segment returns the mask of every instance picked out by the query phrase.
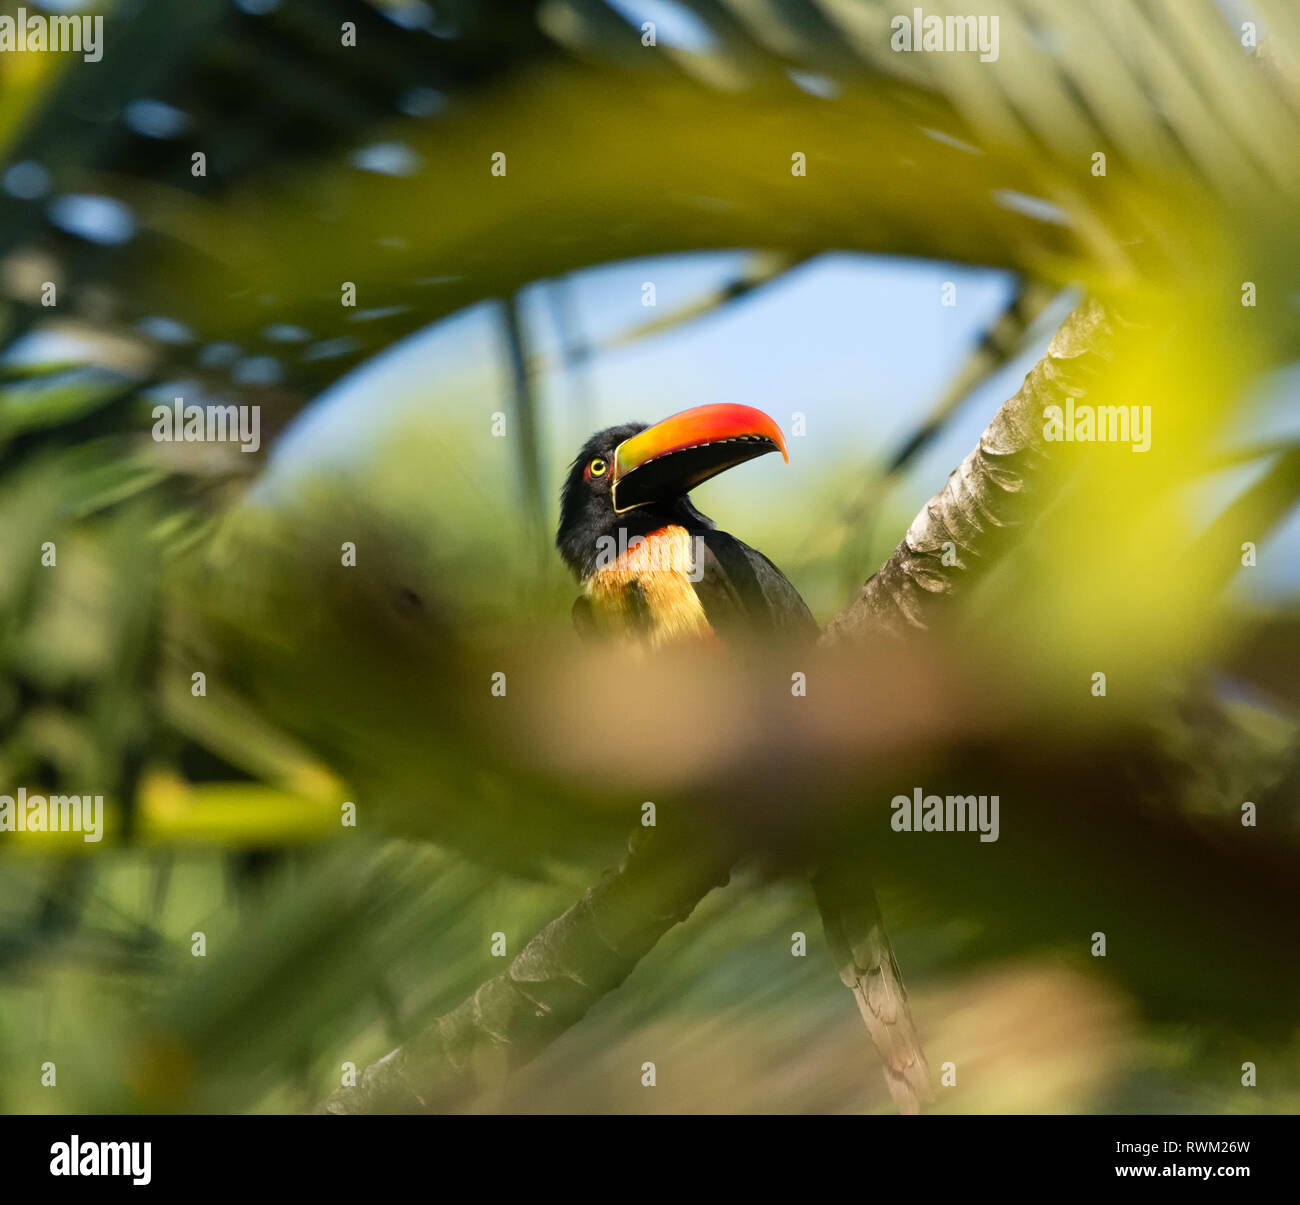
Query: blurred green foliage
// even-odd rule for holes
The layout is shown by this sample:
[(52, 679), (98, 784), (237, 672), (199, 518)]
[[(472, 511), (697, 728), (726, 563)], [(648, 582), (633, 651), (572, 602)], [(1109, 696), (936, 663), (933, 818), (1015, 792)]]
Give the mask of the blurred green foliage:
[[(110, 807), (102, 846), (67, 835), (0, 835), (0, 1107), (7, 1111), (299, 1110), (448, 1010), (499, 968), (488, 938), (503, 931), (512, 954), (617, 855), (641, 798), (690, 791), (746, 753), (761, 770), (733, 790), (760, 830), (780, 804), (793, 813), (992, 765), (1039, 806), (1040, 826), (993, 866), (953, 849), (883, 859), (884, 902), (933, 1064), (956, 1060), (962, 1077), (939, 1107), (955, 1110), (1287, 1111), (1300, 1105), (1293, 999), (1233, 1001), (1292, 983), (1287, 968), (1265, 966), (1278, 919), (1207, 949), (1175, 900), (1221, 889), (1177, 881), (1181, 835), (1229, 828), (1244, 797), (1266, 808), (1267, 857), (1224, 844), (1224, 882), (1283, 874), (1297, 843), (1296, 608), (1265, 616), (1223, 594), (1245, 539), (1262, 539), (1296, 504), (1294, 453), (1268, 445), (1254, 459), (1272, 469), (1206, 554), (1189, 500), (1248, 416), (1250, 381), (1296, 357), (1297, 187), (1296, 18), (1287, 4), (1259, 3), (1274, 36), (1249, 56), (1210, 3), (1089, 9), (1005, 2), (1001, 63), (890, 55), (881, 4), (693, 5), (716, 29), (712, 48), (642, 54), (637, 33), (599, 3), (439, 5), (438, 35), (391, 22), (371, 4), (284, 4), (263, 18), (209, 0), (182, 5), (113, 5), (108, 53), (97, 71), (35, 58), (0, 61), (0, 135), (7, 163), (38, 157), (63, 191), (101, 191), (128, 204), (139, 233), (120, 247), (79, 240), (10, 194), (0, 198), (6, 358), (0, 382), (0, 787), (103, 792)], [(1048, 295), (1077, 284), (1114, 302), (1152, 331), (1101, 386), (1107, 397), (1155, 407), (1162, 437), (1149, 456), (1101, 453), (962, 617), (949, 642), (863, 673), (843, 708), (869, 736), (863, 778), (821, 779), (782, 744), (766, 763), (746, 744), (798, 724), (728, 692), (680, 701), (647, 670), (644, 696), (596, 694), (605, 667), (570, 650), (570, 585), (538, 539), (547, 519), (483, 483), (541, 474), (509, 442), (479, 439), (482, 404), (438, 384), (363, 456), (292, 473), (236, 452), (200, 456), (147, 439), (155, 388), (187, 373), (212, 395), (262, 405), (267, 442), (313, 397), (395, 340), (442, 316), (549, 275), (649, 251), (771, 247), (793, 259), (838, 247), (1008, 267)], [(808, 892), (759, 858), (653, 950), (619, 991), (479, 1110), (888, 1110), (860, 1025), (824, 954)], [(813, 533), (794, 510), (746, 532), (825, 601), (837, 592), (845, 552), (869, 573), (860, 528), (886, 551), (907, 524), (880, 463), (828, 481), (814, 506), (848, 516)], [(1172, 816), (1168, 849), (1113, 849), (1070, 828), (1071, 789), (1097, 769), (1097, 802)], [(279, 380), (248, 380), (202, 355), (215, 344), (252, 348), (268, 321), (300, 323), (330, 355), (298, 356)], [(1106, 900), (1171, 913), (1107, 973), (1089, 958), (1079, 899)], [(141, 142), (99, 118), (148, 93), (189, 114), (210, 169), (196, 178), (178, 147)], [(426, 169), (413, 178), (355, 171), (347, 155), (361, 139), (398, 139)], [(1104, 721), (1076, 689), (1098, 665), (1121, 666)], [(620, 749), (617, 732), (640, 708), (674, 735)], [(80, 339), (81, 356), (15, 355), (27, 334)], [(839, 82), (833, 100), (793, 88), (787, 70), (823, 71)], [(148, 315), (183, 321), (195, 338), (174, 344), (140, 333)], [(504, 667), (512, 680), (511, 710), (490, 711), (487, 673)], [(1004, 202), (1007, 193), (1050, 201), (1065, 218), (1043, 222)], [(377, 316), (359, 325), (337, 303), (350, 278)], [(48, 270), (68, 302), (47, 315), (30, 285)], [(509, 142), (509, 192), (488, 173), (488, 152)], [(410, 119), (411, 91), (447, 111), (435, 124)], [(534, 418), (527, 376), (514, 380), (513, 420)], [(334, 44), (342, 19), (360, 23), (355, 55)], [(1104, 189), (1086, 166), (1099, 145), (1112, 155)], [(661, 1090), (648, 1100), (636, 1069), (655, 1058)], [(1244, 1059), (1268, 1068), (1252, 1093), (1238, 1087)], [(1213, 684), (1225, 673), (1248, 686), (1230, 706)], [(340, 571), (342, 540), (362, 550), (357, 573)], [(792, 146), (816, 166), (805, 179), (789, 175)], [(961, 377), (959, 397), (1010, 352)], [(1244, 279), (1258, 283), (1260, 306), (1239, 304)], [(340, 828), (342, 804), (358, 803), (358, 827)], [(794, 932), (809, 935), (808, 958), (789, 956)]]

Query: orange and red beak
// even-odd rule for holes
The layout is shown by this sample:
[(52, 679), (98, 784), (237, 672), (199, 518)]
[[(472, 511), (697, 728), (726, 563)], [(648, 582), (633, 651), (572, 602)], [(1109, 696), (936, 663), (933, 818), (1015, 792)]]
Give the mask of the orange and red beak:
[(788, 464), (789, 457), (784, 437), (775, 420), (758, 409), (736, 404), (713, 404), (692, 408), (670, 417), (621, 442), (613, 457), (612, 494), (614, 509), (620, 514), (650, 503), (681, 497), (699, 484), (732, 467), (773, 451), (780, 451)]

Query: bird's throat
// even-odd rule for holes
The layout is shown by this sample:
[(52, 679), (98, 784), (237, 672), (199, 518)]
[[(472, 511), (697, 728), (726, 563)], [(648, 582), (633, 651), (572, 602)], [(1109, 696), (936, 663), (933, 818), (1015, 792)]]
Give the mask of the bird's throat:
[(648, 533), (600, 565), (584, 582), (584, 591), (591, 605), (592, 617), (599, 629), (612, 635), (623, 635), (647, 641), (652, 647), (675, 640), (709, 637), (714, 633), (694, 586), (696, 549), (687, 529), (671, 524)]

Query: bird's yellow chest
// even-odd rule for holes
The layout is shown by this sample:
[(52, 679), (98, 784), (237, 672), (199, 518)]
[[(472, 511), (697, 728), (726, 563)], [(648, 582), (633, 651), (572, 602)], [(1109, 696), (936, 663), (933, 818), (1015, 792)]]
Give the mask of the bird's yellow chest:
[(707, 637), (713, 633), (692, 581), (696, 571), (695, 548), (686, 529), (673, 525), (656, 530), (630, 546), (588, 578), (583, 586), (597, 629), (614, 634), (638, 635), (654, 646), (678, 639)]

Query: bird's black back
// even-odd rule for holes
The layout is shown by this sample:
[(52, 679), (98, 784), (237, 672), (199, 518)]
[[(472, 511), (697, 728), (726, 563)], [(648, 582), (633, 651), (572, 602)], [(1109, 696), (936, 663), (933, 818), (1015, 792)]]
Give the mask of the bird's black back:
[(819, 630), (808, 607), (793, 585), (765, 555), (728, 533), (709, 526), (692, 527), (691, 534), (701, 537), (703, 553), (702, 576), (694, 584), (710, 624), (724, 639), (751, 636), (776, 636), (782, 639), (812, 642)]

